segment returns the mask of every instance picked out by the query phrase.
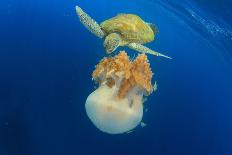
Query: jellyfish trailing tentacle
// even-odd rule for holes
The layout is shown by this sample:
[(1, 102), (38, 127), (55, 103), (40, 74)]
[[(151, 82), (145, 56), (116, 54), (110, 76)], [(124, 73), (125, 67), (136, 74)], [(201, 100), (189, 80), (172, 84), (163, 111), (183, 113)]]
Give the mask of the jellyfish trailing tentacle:
[(85, 106), (87, 114), (90, 119), (97, 128), (104, 132), (111, 134), (118, 134), (130, 131), (138, 125), (139, 125), (142, 119), (143, 115), (143, 95), (147, 96), (152, 93), (153, 89), (153, 84), (152, 86), (151, 81), (153, 74), (150, 68), (148, 60), (146, 54), (139, 54), (135, 60), (131, 61), (125, 52), (123, 51), (114, 57), (106, 57), (102, 59), (96, 67), (92, 74), (93, 80), (100, 86), (88, 96)]

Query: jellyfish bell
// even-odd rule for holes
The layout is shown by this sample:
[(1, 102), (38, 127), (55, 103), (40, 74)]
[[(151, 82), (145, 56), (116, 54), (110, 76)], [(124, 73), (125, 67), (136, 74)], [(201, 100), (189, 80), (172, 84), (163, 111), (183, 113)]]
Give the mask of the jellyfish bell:
[(137, 99), (134, 99), (135, 101), (131, 107), (130, 99), (127, 98), (119, 100), (115, 99), (114, 94), (116, 90), (116, 88), (110, 88), (106, 85), (102, 85), (104, 86), (101, 86), (96, 90), (87, 98), (86, 105), (85, 104), (87, 114), (95, 126), (101, 130), (108, 133), (113, 134), (123, 133), (132, 129), (138, 125), (142, 119), (143, 113), (143, 107), (141, 103), (141, 98), (142, 97), (138, 96)]
[(85, 106), (87, 115), (95, 126), (102, 131), (111, 134), (118, 134), (130, 131), (138, 125), (139, 125), (142, 119), (143, 115), (143, 96), (148, 95), (153, 91), (153, 87), (151, 83), (152, 74), (146, 55), (142, 54), (138, 55), (134, 61), (130, 61), (126, 53), (121, 51), (119, 54), (112, 58), (104, 58), (96, 67), (92, 75), (93, 79), (99, 84), (99, 87), (88, 96)]

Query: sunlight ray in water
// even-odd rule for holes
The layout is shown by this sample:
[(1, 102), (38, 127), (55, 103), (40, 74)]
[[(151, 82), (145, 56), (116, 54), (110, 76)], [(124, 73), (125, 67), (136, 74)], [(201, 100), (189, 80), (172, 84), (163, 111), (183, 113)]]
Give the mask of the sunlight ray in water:
[(197, 6), (198, 5), (193, 2), (189, 1), (184, 1), (180, 3), (179, 2), (158, 0), (158, 1), (153, 2), (158, 4), (164, 8), (164, 9), (168, 10), (170, 14), (174, 14), (176, 16), (174, 17), (179, 17), (179, 20), (185, 23), (192, 29), (194, 33), (198, 33), (201, 36), (207, 41), (214, 47), (222, 51), (221, 53), (225, 59), (229, 60), (227, 61), (232, 61), (232, 27), (227, 24), (215, 18), (214, 18), (205, 12)]

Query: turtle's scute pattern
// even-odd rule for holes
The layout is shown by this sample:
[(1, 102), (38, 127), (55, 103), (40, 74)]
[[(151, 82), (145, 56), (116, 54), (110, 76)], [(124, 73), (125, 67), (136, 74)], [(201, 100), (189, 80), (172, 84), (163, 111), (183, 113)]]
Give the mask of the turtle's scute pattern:
[(115, 32), (120, 34), (122, 37), (123, 42), (127, 43), (137, 43), (142, 44), (153, 41), (154, 39), (154, 33), (150, 26), (143, 21), (139, 16), (131, 14), (120, 14), (103, 22), (100, 25), (102, 28), (107, 34)]

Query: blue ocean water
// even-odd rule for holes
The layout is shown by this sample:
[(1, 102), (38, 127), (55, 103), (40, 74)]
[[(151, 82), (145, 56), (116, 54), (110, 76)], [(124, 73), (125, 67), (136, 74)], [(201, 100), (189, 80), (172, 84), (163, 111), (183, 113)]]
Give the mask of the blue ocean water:
[[(159, 155), (232, 155), (232, 149), (232, 22), (232, 2), (228, 0), (217, 1), (213, 0), (198, 1), (194, 0), (137, 0), (133, 1), (125, 0), (104, 0), (92, 1), (88, 0), (72, 1), (63, 0), (51, 1), (42, 0), (38, 1), (28, 0), (8, 0), (0, 2), (0, 117), (0, 155), (100, 155), (104, 154), (111, 155), (140, 155), (144, 154)], [(144, 113), (143, 121), (148, 125), (144, 128), (138, 127), (131, 134), (112, 135), (106, 134), (100, 131), (91, 123), (86, 114), (84, 105), (87, 97), (94, 89), (94, 83), (91, 78), (91, 74), (96, 64), (106, 55), (101, 40), (90, 33), (79, 21), (75, 12), (75, 4), (81, 7), (99, 22), (111, 17), (119, 13), (136, 13), (146, 21), (156, 24), (159, 30), (156, 40), (146, 46), (174, 58), (171, 60), (148, 55), (154, 75), (153, 82), (157, 80), (158, 90), (149, 96), (144, 104), (148, 111)], [(126, 48), (119, 48), (126, 51), (133, 58), (137, 53)]]

